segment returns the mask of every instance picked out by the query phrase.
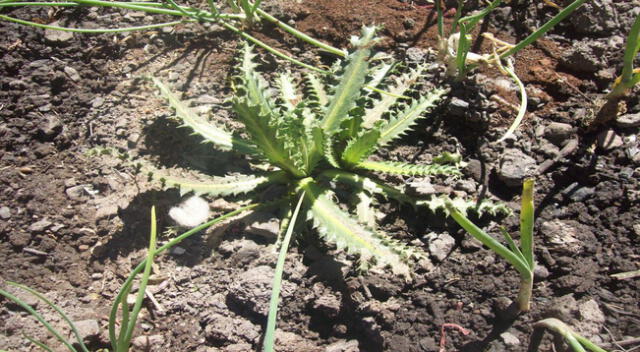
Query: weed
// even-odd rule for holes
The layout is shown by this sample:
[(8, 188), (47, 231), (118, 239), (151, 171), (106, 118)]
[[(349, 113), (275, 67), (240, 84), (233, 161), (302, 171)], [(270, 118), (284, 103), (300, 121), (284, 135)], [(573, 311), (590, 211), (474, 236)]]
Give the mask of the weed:
[[(459, 158), (449, 154), (437, 159), (438, 163), (426, 165), (370, 160), (369, 156), (405, 134), (446, 91), (438, 88), (417, 99), (400, 99), (410, 92), (410, 86), (421, 76), (422, 66), (405, 74), (387, 89), (394, 94), (376, 96), (369, 87), (380, 86), (389, 67), (385, 63), (373, 68), (371, 48), (376, 41), (374, 27), (364, 27), (360, 38), (352, 37), (352, 45), (356, 48), (341, 67), (335, 69), (334, 83), (325, 88), (325, 83), (312, 74), (306, 75), (304, 95), (298, 91), (296, 82), (286, 73), (278, 78), (279, 94), (272, 97), (263, 77), (256, 72), (255, 55), (249, 45), (245, 45), (234, 84), (233, 110), (245, 127), (246, 137), (225, 130), (194, 114), (158, 79), (152, 79), (174, 109), (179, 120), (216, 148), (248, 155), (254, 164), (268, 164), (259, 168), (268, 171), (251, 175), (241, 175), (211, 178), (210, 182), (195, 182), (171, 177), (155, 171), (151, 175), (168, 186), (180, 188), (180, 192), (223, 196), (251, 193), (275, 183), (287, 186), (285, 197), (289, 214), (281, 224), (281, 234), (286, 229), (285, 239), (279, 238), (280, 252), (279, 263), (283, 260), (300, 207), (307, 209), (307, 216), (322, 238), (359, 257), (360, 269), (391, 267), (393, 274), (410, 277), (409, 260), (423, 255), (418, 249), (409, 247), (375, 230), (375, 205), (377, 195), (418, 206), (427, 206), (433, 211), (444, 208), (444, 199), (436, 197), (419, 202), (408, 196), (403, 189), (384, 184), (371, 173), (407, 175), (460, 175), (458, 168), (445, 162), (459, 162)], [(356, 202), (353, 216), (338, 205), (342, 196), (337, 183), (353, 187), (349, 193)], [(272, 301), (267, 336), (272, 339), (278, 296), (275, 292)], [(483, 202), (478, 210), (492, 212), (499, 211), (505, 208)], [(475, 205), (457, 198), (456, 203), (463, 212)], [(283, 273), (279, 266), (273, 288), (277, 291)], [(265, 347), (268, 352), (273, 341), (265, 340)], [(295, 199), (299, 199), (294, 212), (293, 205)]]
[(481, 242), (513, 265), (520, 274), (520, 288), (518, 296), (518, 305), (521, 312), (529, 311), (531, 298), (535, 264), (533, 251), (534, 247), (533, 238), (534, 214), (533, 194), (534, 183), (534, 179), (529, 179), (524, 182), (522, 194), (522, 202), (520, 218), (520, 247), (517, 246), (510, 235), (505, 229), (500, 229), (508, 244), (508, 247), (503, 245), (474, 224), (456, 209), (451, 202), (447, 202), (447, 209), (454, 220), (475, 238)]

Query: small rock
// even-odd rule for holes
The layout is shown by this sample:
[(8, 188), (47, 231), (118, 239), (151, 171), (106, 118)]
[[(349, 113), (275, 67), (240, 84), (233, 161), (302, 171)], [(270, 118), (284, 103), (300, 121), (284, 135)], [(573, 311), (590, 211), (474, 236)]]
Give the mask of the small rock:
[(536, 170), (536, 161), (518, 149), (507, 149), (501, 157), (500, 166), (498, 176), (508, 187), (520, 187), (525, 178), (533, 175)]
[(637, 127), (640, 126), (640, 113), (636, 113), (634, 114), (628, 114), (622, 115), (616, 118), (616, 125), (623, 128)]
[(336, 342), (331, 344), (332, 345), (327, 346), (324, 352), (360, 352), (359, 343), (357, 340), (340, 340)]
[(577, 326), (578, 331), (587, 336), (593, 336), (599, 334), (602, 328), (606, 321), (605, 315), (600, 308), (598, 303), (593, 299), (591, 299), (579, 305), (578, 309), (580, 316), (580, 323), (578, 328)]
[(242, 352), (251, 351), (252, 349), (252, 345), (247, 343), (239, 343), (235, 344), (232, 344), (225, 347), (224, 348), (224, 352)]
[(118, 210), (119, 210), (118, 206), (115, 204), (108, 204), (100, 206), (96, 211), (95, 216), (96, 221), (102, 220), (103, 219), (112, 218), (118, 214)]
[(44, 220), (41, 220), (31, 224), (28, 228), (29, 231), (32, 232), (36, 233), (40, 233), (44, 231), (52, 225), (52, 223), (46, 219), (42, 219)]
[(43, 138), (47, 140), (51, 140), (60, 133), (63, 129), (62, 122), (55, 116), (51, 115), (47, 117), (45, 122), (41, 125), (39, 129), (39, 133)]
[(424, 196), (431, 195), (437, 193), (436, 189), (431, 183), (428, 178), (420, 178), (422, 179), (417, 179), (408, 184), (416, 195)]
[[(234, 283), (230, 287), (228, 295), (231, 300), (256, 314), (263, 315), (267, 315), (271, 291), (274, 269), (267, 265), (256, 267), (248, 270), (238, 276)], [(287, 280), (282, 280), (282, 287), (281, 296), (285, 298), (290, 296), (296, 291), (297, 285)]]
[(609, 129), (600, 133), (597, 137), (598, 147), (602, 150), (606, 151), (614, 149), (623, 146), (624, 143), (621, 137), (616, 134), (613, 130)]
[(98, 280), (102, 279), (103, 278), (103, 274), (101, 273), (94, 273), (91, 275), (91, 279)]
[(637, 235), (635, 236), (640, 236), (640, 223), (637, 223), (633, 225), (633, 229), (635, 234)]
[[(84, 342), (88, 342), (97, 340), (99, 338), (101, 331), (98, 321), (94, 319), (85, 320), (74, 322), (80, 336), (83, 338)], [(71, 333), (70, 337), (73, 338), (76, 336)]]
[(574, 131), (574, 129), (571, 125), (563, 123), (553, 122), (545, 127), (544, 135), (546, 139), (558, 146), (564, 145), (571, 137)]
[(144, 351), (149, 351), (153, 349), (160, 348), (164, 345), (165, 341), (164, 337), (161, 335), (152, 335), (150, 336), (138, 336), (132, 340), (132, 345), (138, 349)]
[[(68, 41), (73, 38), (73, 33), (71, 32), (54, 30), (50, 29), (46, 29), (44, 36), (47, 41), (55, 43), (63, 43)], [(58, 20), (53, 22), (48, 25), (55, 26), (61, 26)]]
[(548, 269), (543, 265), (539, 264), (537, 264), (534, 269), (534, 277), (539, 280), (543, 280), (549, 277), (550, 273)]
[(19, 232), (10, 232), (9, 235), (9, 241), (13, 246), (18, 247), (24, 247), (28, 245), (31, 239), (31, 235), (29, 233)]
[(335, 318), (339, 314), (340, 310), (341, 304), (340, 298), (330, 293), (319, 297), (314, 301), (313, 308), (324, 313), (327, 317), (331, 318)]
[(70, 187), (65, 190), (65, 192), (69, 199), (79, 201), (86, 199), (86, 193), (84, 187), (84, 185), (80, 185), (76, 186)]
[(551, 221), (547, 221), (542, 224), (540, 230), (541, 234), (545, 237), (550, 245), (559, 247), (570, 253), (578, 253), (581, 251), (582, 245), (578, 238), (578, 230), (566, 221), (556, 219)]
[(11, 216), (11, 211), (9, 207), (3, 206), (4, 207), (0, 207), (0, 218), (4, 220), (6, 220), (10, 218)]
[(459, 98), (455, 97), (453, 98), (452, 98), (449, 104), (449, 110), (452, 115), (460, 117), (464, 117), (469, 108), (469, 103)]
[(97, 108), (101, 107), (104, 103), (104, 98), (100, 97), (95, 97), (91, 102), (91, 104), (93, 108)]
[(455, 244), (455, 239), (449, 235), (445, 233), (439, 234), (431, 233), (426, 236), (430, 238), (429, 245), (429, 250), (432, 256), (439, 261), (444, 260), (448, 256)]
[(172, 254), (180, 256), (186, 253), (186, 250), (178, 245), (171, 250)]
[(64, 68), (64, 72), (68, 75), (71, 80), (77, 82), (81, 80), (81, 77), (77, 70), (74, 68), (69, 66), (65, 66)]
[(520, 340), (513, 334), (509, 332), (505, 332), (499, 335), (506, 346), (510, 346), (512, 347), (520, 345)]
[(257, 214), (254, 222), (247, 226), (246, 231), (251, 234), (270, 239), (276, 238), (280, 230), (280, 221), (276, 218), (266, 214)]

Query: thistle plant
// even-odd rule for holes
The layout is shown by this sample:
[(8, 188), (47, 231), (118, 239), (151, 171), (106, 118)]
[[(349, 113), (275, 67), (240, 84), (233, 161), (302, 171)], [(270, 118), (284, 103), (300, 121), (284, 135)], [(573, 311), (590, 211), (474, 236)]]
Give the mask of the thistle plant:
[[(438, 160), (442, 163), (419, 165), (401, 162), (380, 161), (370, 158), (376, 151), (390, 144), (408, 132), (445, 93), (445, 89), (434, 89), (419, 98), (407, 98), (413, 94), (411, 88), (422, 74), (423, 68), (419, 67), (402, 75), (393, 83), (383, 86), (392, 94), (377, 95), (372, 88), (384, 85), (384, 77), (389, 68), (387, 64), (373, 65), (372, 47), (376, 41), (374, 27), (364, 27), (361, 37), (353, 37), (351, 43), (355, 50), (348, 55), (344, 63), (335, 69), (334, 84), (309, 73), (305, 76), (303, 89), (287, 74), (282, 74), (277, 78), (278, 94), (272, 96), (264, 78), (256, 71), (255, 54), (249, 45), (244, 45), (233, 86), (234, 96), (231, 101), (238, 120), (244, 124), (244, 134), (230, 132), (193, 113), (158, 78), (152, 78), (155, 84), (174, 109), (178, 120), (219, 150), (236, 152), (247, 156), (253, 165), (259, 165), (255, 174), (218, 177), (202, 182), (173, 178), (155, 169), (151, 176), (162, 181), (168, 187), (179, 187), (182, 194), (190, 192), (215, 196), (247, 195), (254, 196), (270, 184), (285, 185), (284, 204), (288, 204), (288, 214), (281, 223), (281, 237), (287, 228), (286, 235), (278, 240), (281, 253), (274, 283), (274, 292), (266, 337), (273, 338), (278, 297), (277, 291), (282, 275), (282, 262), (301, 207), (320, 237), (359, 258), (359, 269), (365, 270), (371, 267), (388, 268), (396, 275), (410, 277), (410, 260), (423, 256), (421, 251), (406, 245), (376, 230), (374, 205), (378, 195), (416, 206), (427, 206), (433, 211), (444, 208), (444, 200), (437, 197), (419, 202), (406, 194), (403, 188), (385, 184), (375, 174), (390, 174), (416, 176), (433, 175), (456, 176), (460, 174), (457, 166), (441, 162), (456, 159), (449, 154)], [(350, 197), (356, 200), (354, 207), (341, 207), (340, 202), (345, 199), (343, 186), (351, 186)], [(458, 208), (466, 212), (472, 203), (457, 199)], [(487, 205), (479, 208), (484, 211), (493, 212), (501, 210), (501, 206)], [(264, 345), (268, 352), (273, 343), (267, 340)]]
[(585, 352), (588, 350), (594, 352), (608, 352), (586, 338), (577, 333), (569, 326), (563, 322), (555, 318), (547, 318), (549, 319), (544, 319), (534, 324), (534, 330), (531, 337), (527, 352), (537, 352), (545, 331), (548, 330), (560, 337), (567, 343), (574, 352)]
[(534, 215), (533, 195), (534, 179), (529, 179), (524, 182), (522, 194), (522, 200), (520, 218), (520, 246), (517, 246), (511, 236), (505, 229), (500, 229), (507, 242), (508, 247), (504, 245), (478, 227), (452, 205), (454, 204), (449, 201), (446, 202), (447, 209), (454, 220), (471, 235), (502, 257), (515, 267), (520, 275), (520, 286), (519, 293), (517, 298), (519, 310), (523, 312), (529, 311), (533, 284), (535, 263), (533, 250), (534, 246), (533, 237)]

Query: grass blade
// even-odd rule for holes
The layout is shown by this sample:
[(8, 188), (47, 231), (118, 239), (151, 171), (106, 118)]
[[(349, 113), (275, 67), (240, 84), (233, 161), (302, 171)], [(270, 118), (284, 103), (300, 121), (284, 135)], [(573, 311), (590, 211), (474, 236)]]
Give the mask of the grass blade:
[(520, 92), (521, 100), (520, 105), (517, 116), (512, 124), (504, 135), (497, 141), (500, 142), (511, 136), (520, 125), (526, 113), (528, 100), (526, 90), (523, 83), (516, 74), (510, 61), (508, 67), (501, 66), (500, 60), (496, 60), (496, 63), (508, 73), (516, 83)]
[[(70, 343), (67, 339), (66, 339), (54, 328), (36, 311), (29, 305), (17, 297), (6, 291), (0, 289), (0, 295), (1, 295), (14, 302), (19, 305), (40, 322), (50, 332), (61, 342), (66, 346), (69, 351), (78, 352)], [(7, 283), (14, 286), (20, 287), (23, 286), (13, 282), (7, 281)]]
[(282, 277), (286, 255), (295, 224), (298, 217), (301, 206), (304, 199), (304, 190), (299, 199), (295, 209), (283, 240), (281, 244), (275, 271), (274, 276), (272, 291), (269, 308), (267, 326), (265, 336), (263, 351), (266, 352), (270, 352), (274, 351), (274, 347), (276, 323), (277, 314), (280, 295)]
[[(136, 323), (139, 312), (140, 312), (145, 295), (146, 288), (151, 271), (154, 257), (156, 250), (156, 244), (157, 224), (156, 219), (155, 206), (153, 206), (151, 210), (151, 225), (150, 242), (149, 246), (143, 274), (138, 290), (138, 294), (126, 328), (126, 333), (123, 341), (120, 341), (120, 343), (118, 351), (126, 351), (129, 349), (130, 343)], [(126, 296), (122, 299), (126, 302)]]
[[(31, 337), (27, 335), (23, 335), (25, 338), (42, 349), (50, 352), (54, 352), (53, 351), (50, 347), (39, 341), (38, 341)], [(2, 351), (4, 351), (3, 349)]]

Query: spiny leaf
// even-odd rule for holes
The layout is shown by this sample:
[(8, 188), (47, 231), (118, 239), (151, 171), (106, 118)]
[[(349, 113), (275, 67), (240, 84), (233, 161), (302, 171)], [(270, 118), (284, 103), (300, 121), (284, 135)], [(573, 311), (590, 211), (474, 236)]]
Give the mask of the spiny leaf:
[(249, 105), (260, 107), (260, 113), (266, 118), (270, 119), (278, 114), (274, 107), (275, 104), (270, 100), (270, 95), (266, 88), (265, 80), (255, 71), (256, 65), (252, 60), (257, 56), (253, 52), (252, 47), (245, 43), (242, 55), (242, 60), (239, 67), (240, 72), (237, 76), (236, 91), (239, 95), (246, 97)]
[(438, 101), (447, 91), (443, 89), (435, 89), (426, 96), (417, 101), (413, 101), (413, 103), (393, 117), (388, 122), (388, 123), (381, 127), (381, 134), (378, 146), (384, 146), (393, 140), (406, 133), (416, 122), (426, 110), (434, 106), (436, 101)]
[(350, 165), (352, 166), (356, 165), (371, 154), (374, 150), (377, 142), (380, 136), (380, 131), (374, 129), (370, 130), (366, 130), (359, 135), (350, 140), (347, 145), (342, 154), (342, 159), (346, 165)]
[(420, 165), (398, 162), (386, 162), (366, 161), (362, 161), (355, 166), (358, 168), (385, 173), (415, 176), (436, 175), (440, 174), (445, 175), (461, 175), (461, 174), (457, 167), (449, 165), (432, 164), (430, 165)]
[(289, 154), (285, 148), (284, 144), (278, 139), (276, 134), (277, 130), (270, 125), (268, 116), (261, 114), (261, 107), (254, 105), (250, 105), (249, 101), (245, 98), (235, 98), (233, 108), (236, 112), (247, 129), (253, 140), (260, 149), (261, 152), (274, 164), (288, 171), (297, 176), (302, 176), (305, 174), (296, 167), (294, 163), (289, 158)]
[(285, 182), (286, 178), (286, 174), (281, 171), (273, 172), (269, 173), (264, 176), (242, 175), (237, 175), (221, 177), (207, 177), (200, 181), (195, 181), (185, 178), (172, 176), (165, 170), (152, 170), (145, 168), (146, 174), (152, 178), (163, 183), (166, 188), (178, 188), (181, 195), (191, 192), (197, 195), (206, 194), (213, 196), (219, 196), (236, 195), (254, 191), (258, 187), (273, 183)]
[[(451, 202), (454, 207), (465, 216), (470, 211), (474, 212), (479, 216), (483, 216), (484, 214), (488, 214), (492, 216), (502, 215), (506, 215), (508, 216), (512, 214), (512, 210), (503, 203), (498, 203), (485, 199), (479, 203), (476, 201), (459, 198), (454, 198)], [(445, 203), (449, 199), (445, 196), (439, 197), (434, 196), (427, 200), (421, 200), (416, 202), (416, 205), (421, 206), (425, 206), (435, 213), (440, 210), (448, 214)]]
[(306, 85), (308, 93), (309, 98), (311, 99), (320, 106), (323, 107), (327, 105), (329, 100), (327, 93), (323, 84), (315, 75), (310, 73), (305, 76), (306, 80)]
[(389, 109), (397, 103), (400, 96), (403, 96), (416, 82), (422, 72), (423, 68), (422, 66), (417, 69), (403, 75), (397, 79), (395, 85), (385, 90), (391, 94), (384, 94), (379, 100), (375, 100), (372, 104), (372, 108), (366, 110), (362, 126), (365, 128), (372, 128), (377, 121), (380, 121), (385, 113), (389, 112)]
[(355, 193), (353, 198), (356, 205), (355, 210), (358, 222), (365, 225), (370, 228), (376, 228), (376, 212), (374, 208), (375, 198), (370, 195), (365, 191), (361, 191)]
[(323, 149), (323, 135), (318, 122), (315, 117), (306, 106), (305, 102), (300, 102), (294, 110), (284, 114), (275, 127), (277, 137), (283, 144), (284, 148), (289, 154), (289, 158), (294, 164), (296, 168), (306, 175), (308, 175), (322, 157)]
[(298, 93), (294, 82), (292, 78), (289, 73), (282, 73), (278, 78), (278, 85), (280, 89), (280, 98), (282, 101), (284, 106), (287, 111), (293, 111), (299, 102), (301, 98)]
[(300, 185), (311, 205), (308, 215), (321, 236), (326, 240), (336, 244), (339, 249), (345, 249), (350, 253), (358, 254), (362, 262), (365, 263), (375, 260), (376, 264), (380, 266), (390, 265), (394, 273), (406, 277), (410, 276), (409, 268), (400, 255), (387, 245), (371, 231), (363, 227), (347, 213), (343, 211), (329, 198), (327, 190), (322, 188), (310, 179), (305, 179)]
[(375, 27), (364, 27), (362, 31), (362, 38), (351, 40), (358, 49), (348, 57), (349, 63), (340, 79), (340, 82), (331, 98), (322, 121), (322, 128), (327, 134), (332, 135), (338, 131), (343, 120), (347, 117), (349, 112), (355, 105), (365, 81), (368, 67), (368, 59), (370, 56), (370, 46), (374, 40)]
[(230, 133), (214, 125), (195, 113), (184, 104), (180, 100), (165, 84), (155, 77), (151, 77), (152, 81), (160, 91), (161, 95), (166, 99), (175, 111), (177, 116), (185, 126), (190, 128), (196, 133), (202, 137), (207, 141), (213, 143), (219, 150), (236, 150), (243, 153), (252, 154), (256, 153), (255, 147), (249, 142), (234, 136)]

